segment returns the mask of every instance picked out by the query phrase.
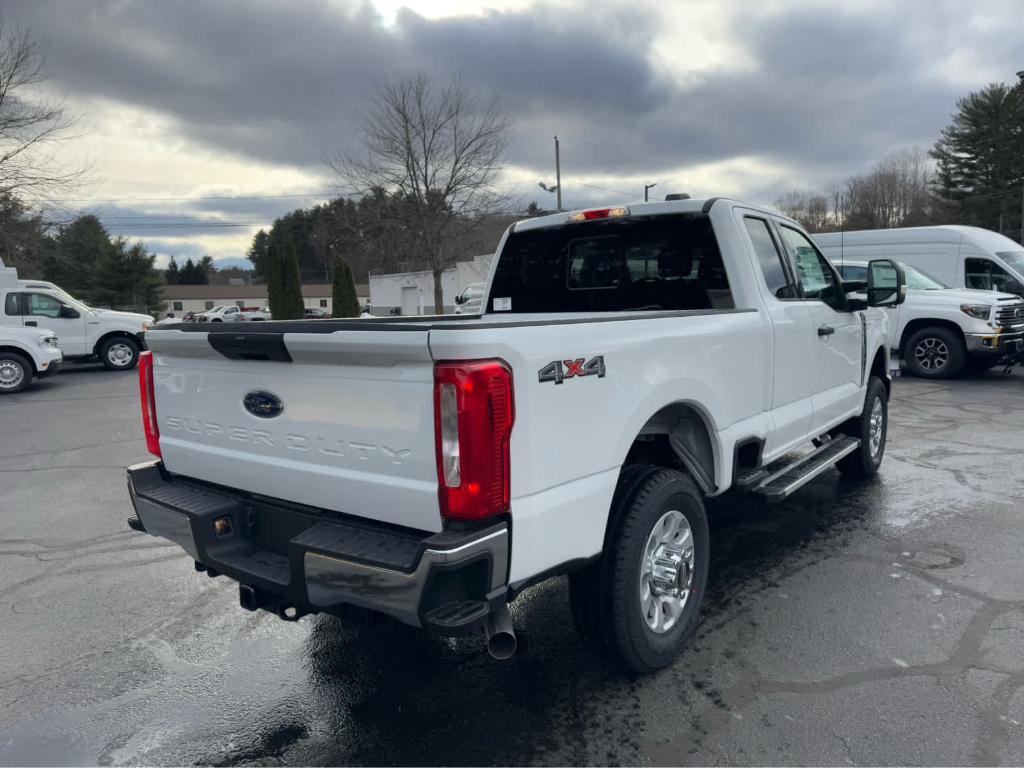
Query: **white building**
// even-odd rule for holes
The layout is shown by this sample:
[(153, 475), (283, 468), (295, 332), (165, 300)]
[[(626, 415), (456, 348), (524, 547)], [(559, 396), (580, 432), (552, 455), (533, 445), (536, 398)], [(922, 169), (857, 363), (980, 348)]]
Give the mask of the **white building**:
[[(267, 304), (267, 285), (168, 285), (163, 288), (162, 299), (168, 303), (164, 314), (171, 313), (176, 317), (182, 317), (189, 312), (198, 313), (211, 309), (216, 306), (236, 305), (240, 307), (264, 308)], [(332, 311), (332, 286), (328, 284), (302, 284), (302, 291), (305, 308), (323, 308), (329, 315)], [(362, 307), (367, 306), (369, 294), (367, 286), (356, 284), (356, 292)]]
[[(405, 316), (412, 315), (436, 314), (434, 304), (434, 280), (430, 270), (378, 275), (369, 275), (369, 296), (371, 303), (371, 312), (375, 315), (401, 314)], [(443, 312), (448, 314), (454, 311), (455, 299), (468, 285), (485, 282), (488, 276), (493, 254), (487, 254), (461, 260), (442, 273)]]

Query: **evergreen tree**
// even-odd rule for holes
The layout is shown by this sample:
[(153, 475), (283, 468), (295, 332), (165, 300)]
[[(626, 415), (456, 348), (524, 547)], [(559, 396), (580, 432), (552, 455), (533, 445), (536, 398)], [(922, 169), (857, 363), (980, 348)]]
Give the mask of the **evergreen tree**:
[(302, 296), (297, 258), (294, 246), (288, 239), (283, 242), (271, 241), (266, 255), (268, 302), (274, 320), (301, 319), (304, 314), (304, 304)]
[(173, 256), (170, 259), (167, 269), (165, 271), (165, 280), (167, 285), (174, 285), (179, 284), (180, 278), (180, 272), (177, 264)]
[(356, 291), (355, 284), (351, 270), (345, 261), (338, 259), (335, 264), (332, 291), (333, 317), (339, 318), (348, 317), (360, 317), (360, 308)]
[(77, 218), (60, 231), (56, 239), (56, 247), (43, 260), (43, 275), (45, 279), (54, 282), (73, 295), (88, 303), (95, 302), (98, 283), (98, 267), (113, 257), (113, 244), (107, 231), (101, 224), (98, 218), (92, 215), (85, 215)]
[(280, 249), (274, 241), (270, 240), (266, 244), (266, 250), (262, 257), (261, 265), (268, 292), (268, 306), (273, 319), (283, 319), (286, 308), (283, 302), (281, 261), (279, 253)]
[(24, 279), (39, 279), (42, 275), (43, 263), (54, 248), (54, 240), (47, 235), (46, 228), (41, 216), (29, 212), (22, 203), (11, 195), (0, 194), (0, 259), (9, 267), (16, 267), (19, 271), (19, 276)]
[(952, 124), (943, 130), (931, 153), (938, 166), (936, 194), (948, 204), (952, 216), (960, 221), (993, 229), (999, 229), (1001, 218), (1006, 234), (1019, 237), (1022, 225), (1021, 196), (1024, 172), (1024, 82), (1012, 88), (997, 82), (958, 101)]
[(154, 266), (156, 255), (149, 253), (142, 242), (130, 243), (125, 238), (117, 238), (109, 250), (95, 266), (96, 281), (91, 301), (99, 306), (156, 314), (166, 305), (159, 299), (163, 282), (158, 270)]
[(253, 242), (246, 254), (247, 259), (252, 263), (257, 277), (266, 281), (268, 276), (269, 265), (268, 260), (268, 254), (271, 244), (271, 239), (267, 232), (262, 229), (260, 229), (253, 238)]
[(286, 240), (281, 251), (281, 277), (282, 295), (286, 303), (286, 314), (278, 319), (301, 319), (304, 315), (304, 303), (302, 293), (301, 280), (296, 250), (292, 241)]
[(197, 284), (209, 284), (209, 275), (217, 271), (215, 263), (210, 255), (203, 255), (197, 263), (198, 271), (197, 278), (201, 281)]

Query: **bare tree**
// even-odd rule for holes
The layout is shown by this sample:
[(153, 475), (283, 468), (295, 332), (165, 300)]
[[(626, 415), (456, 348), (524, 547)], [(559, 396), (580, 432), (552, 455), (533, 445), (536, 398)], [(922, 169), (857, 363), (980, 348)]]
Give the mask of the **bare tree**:
[(501, 110), (496, 97), (484, 101), (456, 78), (441, 86), (422, 73), (379, 84), (373, 94), (372, 106), (362, 123), (362, 153), (329, 157), (329, 166), (357, 193), (368, 194), (381, 191), (393, 197), (397, 203), (380, 209), (397, 217), (388, 227), (402, 227), (414, 237), (433, 275), (435, 312), (443, 312), (442, 274), (460, 255), (454, 247), (459, 235), (496, 207), (499, 198), (493, 184), (507, 145), (510, 121)]
[(883, 158), (869, 173), (847, 179), (842, 197), (843, 205), (842, 216), (847, 228), (888, 228), (920, 225), (930, 223), (933, 217), (934, 199), (931, 190), (931, 164), (925, 152), (916, 148), (897, 150)]
[(779, 210), (798, 222), (810, 233), (825, 231), (830, 227), (830, 217), (831, 209), (829, 199), (825, 195), (807, 192), (791, 191), (776, 201), (775, 205)]
[(41, 201), (53, 192), (66, 189), (82, 178), (83, 170), (60, 168), (49, 151), (55, 143), (66, 140), (75, 120), (61, 104), (45, 99), (39, 88), (46, 80), (45, 57), (39, 42), (32, 37), (28, 30), (7, 27), (0, 17), (0, 196), (12, 196), (29, 201)]

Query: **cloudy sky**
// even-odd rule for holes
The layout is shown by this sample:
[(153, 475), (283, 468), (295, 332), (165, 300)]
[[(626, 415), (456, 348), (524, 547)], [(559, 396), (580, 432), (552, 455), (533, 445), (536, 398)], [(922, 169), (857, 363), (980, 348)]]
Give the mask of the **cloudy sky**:
[(497, 93), (515, 125), (501, 184), (513, 197), (552, 206), (553, 200), (536, 182), (553, 182), (553, 134), (561, 138), (564, 204), (569, 207), (640, 199), (644, 183), (658, 182), (657, 192), (686, 191), (695, 196), (726, 194), (769, 204), (789, 189), (819, 189), (865, 169), (893, 149), (932, 145), (960, 96), (991, 81), (1011, 82), (1024, 66), (1024, 19), (1019, 0), (850, 0), (830, 4), (800, 0), (541, 0), (374, 0), (260, 1), (4, 0), (4, 23), (27, 27), (46, 43), (52, 90), (81, 118), (76, 137), (59, 148), (61, 160), (91, 166), (90, 183), (61, 204), (68, 216), (80, 210), (97, 212), (113, 232), (144, 240), (163, 257), (210, 254), (221, 261), (242, 256), (255, 231), (286, 211), (325, 199), (338, 187), (322, 163), (323, 154), (350, 149), (358, 139), (356, 123), (375, 81), (420, 70), (444, 79), (458, 72), (468, 85)]

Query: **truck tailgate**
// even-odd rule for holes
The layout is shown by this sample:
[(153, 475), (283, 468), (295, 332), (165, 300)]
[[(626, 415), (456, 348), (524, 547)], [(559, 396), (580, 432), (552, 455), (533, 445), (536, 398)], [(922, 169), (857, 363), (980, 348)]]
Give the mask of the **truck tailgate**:
[(433, 402), (433, 370), (426, 327), (398, 330), (273, 333), (240, 331), (158, 330), (146, 335), (154, 357), (155, 403), (163, 458), (167, 471), (275, 498), (428, 531), (441, 531), (435, 449)]

